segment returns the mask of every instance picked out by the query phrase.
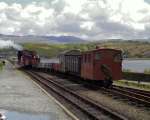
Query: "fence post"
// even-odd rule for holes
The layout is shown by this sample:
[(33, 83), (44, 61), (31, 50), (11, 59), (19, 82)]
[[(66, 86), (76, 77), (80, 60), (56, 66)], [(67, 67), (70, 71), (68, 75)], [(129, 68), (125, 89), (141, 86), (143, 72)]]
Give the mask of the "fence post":
[(138, 80), (138, 85), (140, 85), (140, 81), (141, 82), (139, 78)]

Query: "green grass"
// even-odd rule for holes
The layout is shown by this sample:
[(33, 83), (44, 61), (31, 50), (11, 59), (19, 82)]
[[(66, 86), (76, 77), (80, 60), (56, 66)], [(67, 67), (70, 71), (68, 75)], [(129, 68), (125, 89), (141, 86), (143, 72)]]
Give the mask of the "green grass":
[(120, 81), (115, 81), (114, 84), (122, 86), (132, 87), (136, 88), (150, 91), (150, 82), (149, 84), (139, 83), (137, 82), (139, 81), (134, 81), (122, 80), (118, 80)]
[(4, 65), (3, 64), (0, 60), (0, 72), (2, 70)]
[(131, 70), (129, 69), (123, 69), (123, 72), (131, 72)]
[(25, 43), (27, 44), (23, 44), (23, 47), (26, 49), (32, 50), (36, 50), (38, 53), (40, 55), (44, 57), (48, 57), (48, 58), (57, 56), (59, 53), (67, 50), (76, 49), (80, 49), (81, 51), (85, 51), (93, 48), (92, 47), (92, 46), (89, 45), (89, 46), (86, 44), (41, 44), (29, 43)]
[(119, 49), (123, 51), (126, 56), (128, 56), (128, 58), (137, 58), (139, 59), (144, 58), (149, 59), (150, 57), (150, 55), (148, 56), (145, 55), (146, 52), (150, 51), (150, 43), (148, 42), (129, 41), (104, 41), (102, 42), (95, 42), (76, 44), (51, 44), (29, 43), (24, 43), (23, 46), (26, 49), (32, 50), (36, 50), (39, 54), (40, 55), (50, 58), (51, 57), (57, 56), (60, 52), (67, 50), (76, 49), (80, 49), (81, 51), (85, 51), (93, 49), (95, 49), (96, 44), (102, 48), (108, 48)]
[(145, 69), (144, 72), (146, 74), (150, 74), (150, 69)]

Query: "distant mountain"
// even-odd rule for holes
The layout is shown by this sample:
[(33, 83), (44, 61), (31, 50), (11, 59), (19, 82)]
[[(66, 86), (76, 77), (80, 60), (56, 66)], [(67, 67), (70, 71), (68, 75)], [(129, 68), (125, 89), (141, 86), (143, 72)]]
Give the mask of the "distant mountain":
[(42, 36), (50, 40), (53, 40), (59, 42), (63, 42), (67, 43), (70, 42), (68, 43), (77, 42), (84, 42), (86, 41), (78, 37), (72, 36)]
[(0, 34), (0, 39), (7, 40), (12, 40), (17, 43), (25, 43), (29, 42), (44, 43), (83, 43), (88, 41), (82, 39), (78, 37), (72, 36), (40, 36), (30, 35), (22, 36), (12, 35), (8, 35)]

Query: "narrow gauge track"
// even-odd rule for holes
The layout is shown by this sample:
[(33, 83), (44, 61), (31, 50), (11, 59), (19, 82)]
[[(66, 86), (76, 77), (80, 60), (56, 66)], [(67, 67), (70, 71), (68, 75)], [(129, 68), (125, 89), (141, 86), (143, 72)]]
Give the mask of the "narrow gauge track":
[[(96, 85), (92, 86), (95, 87), (96, 87), (102, 91), (107, 94), (113, 94), (113, 96), (116, 96), (122, 99), (122, 98), (129, 101), (130, 102), (135, 103), (136, 106), (140, 105), (140, 106), (142, 105), (144, 107), (148, 107), (149, 109), (150, 105), (150, 92), (148, 91), (141, 90), (137, 89), (124, 87), (113, 85), (114, 86), (110, 89), (108, 89), (101, 87), (100, 87)], [(68, 75), (67, 79), (64, 75), (62, 77), (66, 78), (67, 80), (69, 79), (71, 81), (77, 82), (72, 76), (69, 77)], [(80, 80), (78, 82), (81, 81), (82, 84), (83, 82), (83, 80)], [(89, 86), (91, 86), (90, 84)], [(60, 76), (61, 78), (61, 75)]]
[(126, 90), (139, 94), (150, 97), (150, 91), (147, 91), (133, 88), (126, 87), (122, 86), (114, 85), (112, 86), (115, 87), (116, 89), (116, 87), (121, 89)]
[(96, 104), (94, 100), (93, 102), (92, 100), (80, 95), (61, 85), (55, 82), (51, 79), (46, 78), (43, 76), (39, 74), (32, 71), (26, 71), (26, 73), (28, 73), (37, 83), (37, 80), (41, 84), (50, 89), (57, 94), (65, 99), (79, 109), (85, 114), (92, 120), (101, 120), (104, 115), (108, 118), (110, 119), (119, 120), (127, 120), (127, 118), (107, 108), (97, 103)]
[(150, 98), (149, 94), (144, 91), (140, 91), (140, 93), (138, 89), (136, 92), (136, 89), (131, 89), (123, 87), (118, 86), (114, 86), (110, 89), (103, 88), (99, 88), (104, 91), (102, 92), (106, 92), (114, 95), (114, 96), (118, 95), (116, 96), (121, 96), (121, 98), (125, 98), (126, 100), (126, 98), (131, 101), (135, 103), (135, 102), (143, 105), (146, 107), (150, 107)]

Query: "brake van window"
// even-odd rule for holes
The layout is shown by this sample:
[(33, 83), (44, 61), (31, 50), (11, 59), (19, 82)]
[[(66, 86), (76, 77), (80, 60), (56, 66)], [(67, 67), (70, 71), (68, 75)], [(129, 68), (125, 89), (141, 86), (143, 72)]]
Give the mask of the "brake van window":
[(101, 58), (101, 54), (99, 53), (95, 53), (95, 60), (100, 60)]

